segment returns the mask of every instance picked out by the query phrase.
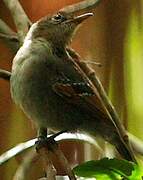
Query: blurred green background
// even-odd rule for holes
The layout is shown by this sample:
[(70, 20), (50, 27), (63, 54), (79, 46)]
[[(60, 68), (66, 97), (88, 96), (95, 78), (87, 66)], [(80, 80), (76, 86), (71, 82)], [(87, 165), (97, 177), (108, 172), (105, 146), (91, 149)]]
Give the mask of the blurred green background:
[[(92, 66), (95, 70), (111, 100), (120, 116), (127, 130), (143, 140), (143, 60), (143, 0), (103, 0), (101, 4), (94, 10), (95, 16), (91, 18), (80, 27), (71, 46), (86, 60), (91, 60), (99, 62), (103, 65), (101, 68), (94, 66)], [(0, 154), (17, 144), (36, 136), (35, 129), (27, 119), (21, 110), (14, 105), (10, 97), (9, 84), (3, 80), (0, 80)], [(76, 0), (45, 0), (37, 1), (31, 0), (27, 1), (21, 0), (22, 5), (29, 17), (33, 22), (43, 16), (54, 12), (68, 4), (72, 4), (74, 2), (79, 2)], [(0, 40), (0, 67), (9, 70), (11, 69), (11, 63), (14, 56), (4, 43)], [(12, 161), (0, 168), (1, 176), (2, 180), (10, 180), (17, 166), (17, 159), (16, 162)], [(0, 18), (7, 22), (14, 30), (15, 27), (9, 11), (1, 0), (0, 3)]]

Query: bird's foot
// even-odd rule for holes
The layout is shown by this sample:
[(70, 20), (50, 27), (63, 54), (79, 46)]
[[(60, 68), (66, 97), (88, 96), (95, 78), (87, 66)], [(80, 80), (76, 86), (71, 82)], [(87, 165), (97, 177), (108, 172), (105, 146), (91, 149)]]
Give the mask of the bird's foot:
[(38, 153), (40, 149), (45, 148), (49, 150), (49, 151), (53, 151), (53, 147), (54, 149), (57, 145), (57, 142), (54, 140), (55, 136), (53, 135), (49, 137), (50, 138), (44, 137), (40, 136), (42, 137), (38, 137), (38, 142), (37, 140), (35, 144), (36, 146), (36, 150)]
[(55, 138), (59, 135), (67, 131), (61, 131), (57, 133), (50, 136), (51, 137), (42, 136), (44, 135), (39, 136), (37, 141), (35, 142), (36, 148), (36, 150), (38, 153), (41, 148), (45, 148), (49, 150), (49, 151), (53, 151), (54, 149), (58, 147), (58, 145), (54, 138)]

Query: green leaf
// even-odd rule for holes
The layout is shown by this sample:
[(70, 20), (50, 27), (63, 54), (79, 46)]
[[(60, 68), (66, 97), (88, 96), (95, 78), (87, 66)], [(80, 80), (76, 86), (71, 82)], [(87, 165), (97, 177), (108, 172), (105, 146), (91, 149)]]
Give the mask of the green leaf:
[(129, 180), (142, 180), (143, 178), (143, 172), (142, 168), (135, 164), (134, 166), (134, 170), (132, 174), (129, 178)]
[[(78, 166), (74, 168), (74, 171), (77, 176), (83, 177), (94, 178), (102, 180), (102, 179), (111, 180), (111, 179), (115, 180), (119, 180), (124, 178), (125, 179), (130, 179), (133, 171), (134, 171), (136, 167), (137, 170), (137, 165), (135, 165), (135, 164), (125, 160), (119, 160), (114, 158), (114, 159), (103, 158), (103, 159), (95, 161), (89, 161)], [(136, 176), (135, 174), (134, 177)]]

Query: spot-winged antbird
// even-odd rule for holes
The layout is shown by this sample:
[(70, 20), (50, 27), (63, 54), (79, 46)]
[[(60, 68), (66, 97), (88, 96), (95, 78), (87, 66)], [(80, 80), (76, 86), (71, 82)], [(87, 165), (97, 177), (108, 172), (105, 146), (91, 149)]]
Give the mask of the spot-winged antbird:
[(119, 130), (104, 108), (99, 97), (95, 91), (93, 86), (87, 76), (75, 60), (75, 54), (68, 48), (76, 29), (84, 20), (93, 15), (92, 13), (85, 13), (81, 15), (70, 15), (60, 12), (52, 16), (47, 16), (41, 19), (32, 25), (26, 37), (22, 46), (17, 53), (13, 61), (12, 70), (12, 75), (10, 80), (12, 97), (15, 103), (19, 105), (30, 119), (32, 119), (36, 124), (39, 131), (39, 135), (41, 138), (45, 138), (47, 129), (57, 132), (63, 130), (75, 132), (77, 131), (85, 132), (92, 136), (99, 135), (104, 139), (114, 145), (122, 157), (130, 161), (136, 161), (129, 146), (125, 142), (121, 136)]

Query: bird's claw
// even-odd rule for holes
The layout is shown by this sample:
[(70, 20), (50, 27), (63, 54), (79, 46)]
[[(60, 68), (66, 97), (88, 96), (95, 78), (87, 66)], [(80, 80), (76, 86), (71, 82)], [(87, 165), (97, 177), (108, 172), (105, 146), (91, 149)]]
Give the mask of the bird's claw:
[(66, 131), (63, 131), (59, 132), (50, 136), (50, 137), (43, 136), (39, 136), (37, 141), (35, 142), (36, 148), (36, 150), (38, 153), (41, 148), (45, 148), (49, 150), (49, 151), (53, 151), (56, 147), (57, 149), (58, 144), (57, 143), (54, 139), (56, 137)]
[(50, 138), (44, 137), (40, 136), (42, 137), (38, 137), (38, 139), (35, 143), (36, 147), (36, 151), (39, 152), (40, 149), (45, 148), (49, 150), (50, 151), (54, 150), (53, 149), (54, 146), (55, 148), (55, 144), (57, 147), (57, 145), (56, 141), (55, 141), (53, 136), (55, 135), (48, 137)]

